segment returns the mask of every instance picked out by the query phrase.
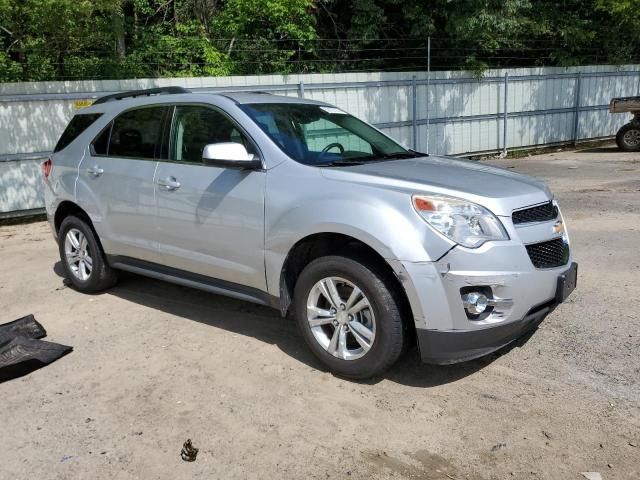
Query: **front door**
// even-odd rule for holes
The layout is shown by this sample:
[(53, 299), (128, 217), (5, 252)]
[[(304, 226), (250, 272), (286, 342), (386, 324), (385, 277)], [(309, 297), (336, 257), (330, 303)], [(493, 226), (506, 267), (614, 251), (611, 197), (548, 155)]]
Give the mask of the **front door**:
[(211, 107), (196, 105), (177, 105), (175, 109), (170, 135), (169, 160), (160, 162), (156, 173), (157, 237), (163, 264), (178, 269), (266, 291), (264, 259), (264, 196), (266, 173), (262, 171), (232, 169), (203, 165), (202, 154), (205, 145), (222, 142), (243, 142), (251, 153), (256, 153), (252, 143), (226, 115)]

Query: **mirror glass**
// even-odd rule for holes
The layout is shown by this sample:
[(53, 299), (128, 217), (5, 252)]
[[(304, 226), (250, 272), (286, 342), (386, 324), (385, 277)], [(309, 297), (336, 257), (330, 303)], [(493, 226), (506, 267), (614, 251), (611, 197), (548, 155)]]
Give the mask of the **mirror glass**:
[(234, 142), (224, 142), (222, 143), (209, 144), (204, 147), (202, 156), (204, 160), (235, 161), (238, 162), (252, 162), (255, 158), (253, 154), (249, 154), (243, 144)]

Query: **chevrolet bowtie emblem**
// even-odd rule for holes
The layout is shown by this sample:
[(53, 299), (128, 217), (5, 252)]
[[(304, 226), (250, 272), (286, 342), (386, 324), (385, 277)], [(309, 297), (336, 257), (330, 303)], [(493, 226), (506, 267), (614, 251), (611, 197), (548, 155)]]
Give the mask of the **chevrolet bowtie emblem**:
[(560, 220), (555, 223), (553, 227), (553, 232), (557, 234), (563, 234), (565, 229), (564, 230), (564, 225), (563, 221)]

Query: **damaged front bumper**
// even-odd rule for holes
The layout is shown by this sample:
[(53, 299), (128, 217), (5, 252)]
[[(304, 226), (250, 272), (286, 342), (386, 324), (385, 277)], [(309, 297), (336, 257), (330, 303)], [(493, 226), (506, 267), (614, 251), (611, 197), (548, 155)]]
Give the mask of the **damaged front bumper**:
[[(577, 267), (569, 258), (567, 263), (557, 268), (539, 269), (534, 267), (522, 243), (516, 241), (488, 243), (475, 250), (455, 248), (438, 262), (402, 262), (402, 274), (398, 276), (403, 282), (413, 311), (417, 337), (422, 359), (427, 363), (446, 364), (469, 360), (483, 356), (501, 348), (535, 329), (550, 312), (569, 295), (575, 286)], [(481, 315), (471, 315), (465, 308), (465, 292), (480, 291), (487, 295), (489, 308)]]
[(422, 361), (426, 363), (439, 364), (452, 364), (475, 359), (491, 353), (504, 347), (534, 331), (547, 315), (553, 311), (558, 304), (555, 300), (533, 308), (520, 320), (487, 328), (474, 330), (444, 330), (416, 329)]

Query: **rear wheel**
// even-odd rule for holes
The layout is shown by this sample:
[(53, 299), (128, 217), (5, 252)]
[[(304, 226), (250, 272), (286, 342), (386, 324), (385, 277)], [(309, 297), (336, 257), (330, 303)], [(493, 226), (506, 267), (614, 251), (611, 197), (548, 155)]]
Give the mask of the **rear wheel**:
[(629, 123), (620, 128), (616, 135), (616, 143), (619, 148), (624, 151), (640, 151), (640, 126), (633, 123)]
[(395, 362), (402, 352), (404, 331), (398, 302), (383, 274), (373, 267), (342, 256), (328, 256), (314, 260), (303, 270), (296, 284), (294, 295), (294, 305), (296, 320), (306, 341), (313, 352), (332, 372), (346, 377), (362, 379), (381, 374)]
[(81, 218), (74, 216), (69, 216), (63, 220), (59, 230), (58, 239), (60, 256), (67, 278), (77, 290), (86, 293), (94, 293), (113, 286), (117, 281), (117, 271), (108, 265), (92, 228)]

